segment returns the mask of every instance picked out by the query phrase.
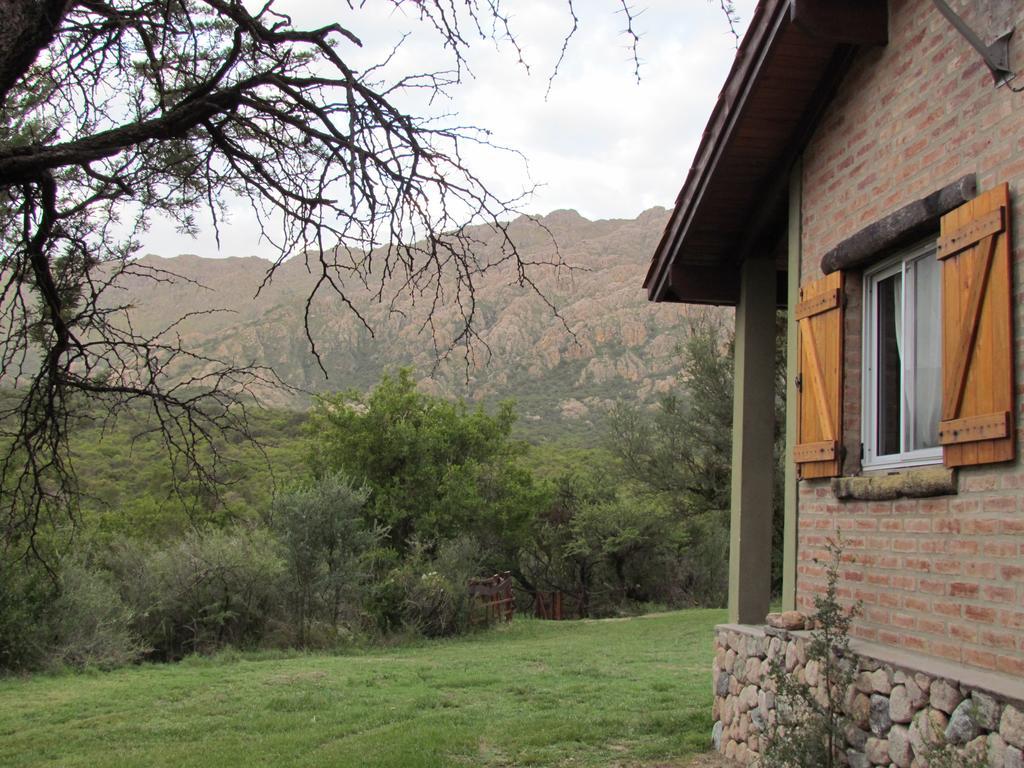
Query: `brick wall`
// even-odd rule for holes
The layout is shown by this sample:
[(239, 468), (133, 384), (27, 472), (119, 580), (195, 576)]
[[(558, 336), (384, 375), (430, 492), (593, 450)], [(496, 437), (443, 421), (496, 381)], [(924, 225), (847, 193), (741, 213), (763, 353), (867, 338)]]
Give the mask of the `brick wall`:
[[(980, 192), (1008, 180), (1013, 198), (1015, 230), (1024, 228), (1024, 95), (993, 87), (991, 75), (977, 54), (927, 0), (891, 0), (890, 45), (860, 54), (804, 155), (803, 248), (802, 282), (819, 278), (821, 255), (862, 227), (968, 173), (976, 173)], [(959, 470), (957, 496), (884, 502), (836, 501), (827, 482), (803, 482), (800, 489), (798, 607), (807, 610), (823, 583), (823, 571), (812, 560), (824, 555), (824, 541), (841, 528), (850, 560), (843, 575), (844, 597), (864, 601), (864, 614), (854, 632), (862, 638), (946, 658), (981, 668), (1024, 675), (1024, 467), (1018, 462)], [(844, 395), (844, 442), (847, 447), (847, 474), (859, 472), (861, 363), (861, 275), (848, 277)], [(1006, 29), (999, 13), (1017, 17), (1010, 63), (1024, 73), (1024, 4), (982, 0), (957, 5), (987, 40)], [(1021, 267), (1024, 252), (1019, 235), (1014, 238), (1016, 349), (1024, 346), (1024, 294)], [(1024, 381), (1019, 350), (1016, 381)], [(1017, 426), (1024, 422), (1018, 397)]]

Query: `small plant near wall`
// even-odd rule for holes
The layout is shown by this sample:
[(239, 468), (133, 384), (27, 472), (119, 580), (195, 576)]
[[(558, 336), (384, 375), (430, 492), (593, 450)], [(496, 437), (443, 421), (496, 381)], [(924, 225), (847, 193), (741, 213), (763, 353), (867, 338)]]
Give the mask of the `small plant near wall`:
[(779, 656), (772, 661), (769, 677), (776, 696), (776, 717), (770, 727), (762, 764), (766, 768), (831, 768), (845, 763), (842, 756), (845, 741), (843, 733), (848, 721), (843, 701), (854, 680), (858, 666), (849, 648), (849, 628), (860, 610), (860, 603), (845, 609), (838, 600), (839, 571), (843, 552), (842, 537), (838, 536), (827, 544), (829, 559), (826, 568), (827, 587), (824, 593), (815, 597), (814, 629), (807, 650), (807, 662), (801, 675), (787, 673), (784, 657)]

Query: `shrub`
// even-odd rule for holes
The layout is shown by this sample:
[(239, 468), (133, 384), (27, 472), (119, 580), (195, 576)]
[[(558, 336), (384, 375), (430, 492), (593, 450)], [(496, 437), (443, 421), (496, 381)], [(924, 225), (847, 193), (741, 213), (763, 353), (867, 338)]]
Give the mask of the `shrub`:
[(56, 636), (54, 644), (47, 654), (50, 664), (78, 667), (95, 666), (110, 668), (132, 662), (143, 654), (143, 645), (132, 629), (134, 616), (107, 575), (90, 568), (80, 561), (72, 559), (62, 563), (60, 594), (51, 606), (52, 620)]
[(616, 615), (632, 612), (637, 604), (655, 602), (676, 606), (685, 602), (685, 528), (661, 501), (648, 495), (634, 495), (619, 487), (611, 474), (595, 467), (558, 474), (552, 481), (551, 501), (532, 527), (531, 535), (517, 551), (515, 576), (527, 593), (558, 591), (564, 595), (563, 615), (574, 613), (579, 617)]
[(364, 596), (363, 609), (368, 622), (367, 629), (378, 635), (386, 634), (403, 628), (404, 595), (402, 579), (402, 558), (398, 551), (389, 545), (383, 543), (366, 553), (364, 560), (366, 571), (367, 586)]
[(477, 543), (468, 536), (441, 543), (432, 556), (422, 543), (414, 543), (410, 555), (396, 575), (396, 581), (401, 586), (403, 598), (402, 615), (406, 628), (428, 637), (448, 636), (463, 633), (469, 628), (472, 608), (468, 592), (468, 580), (479, 573), (481, 559)]
[(511, 403), (503, 403), (494, 415), (418, 391), (410, 369), (401, 369), (396, 376), (385, 375), (371, 393), (364, 396), (354, 392), (320, 396), (309, 421), (314, 444), (312, 469), (318, 473), (339, 469), (364, 484), (371, 491), (365, 517), (387, 526), (390, 545), (405, 555), (413, 539), (438, 541), (490, 529), (513, 537), (527, 525), (537, 491), (529, 474), (518, 471), (514, 463), (525, 447), (510, 437), (515, 417)]
[(278, 542), (268, 530), (236, 528), (196, 530), (164, 548), (148, 549), (138, 544), (123, 546), (114, 564), (126, 601), (135, 611), (135, 627), (143, 640), (158, 658), (175, 659), (190, 653), (211, 651), (226, 646), (251, 647), (264, 644), (272, 626), (283, 615), (282, 582), (285, 569)]
[(0, 670), (13, 671), (30, 668), (38, 665), (44, 658), (52, 639), (52, 619), (49, 608), (56, 594), (56, 585), (37, 561), (33, 559), (12, 560), (0, 554)]
[(676, 593), (673, 603), (677, 605), (693, 605), (711, 607), (724, 607), (728, 592), (729, 534), (728, 511), (711, 510), (683, 523), (684, 545), (680, 547), (680, 553), (675, 570), (668, 582), (673, 585)]
[(340, 474), (331, 474), (310, 485), (296, 488), (282, 495), (273, 506), (273, 524), (280, 537), (289, 578), (288, 601), (299, 646), (328, 645), (337, 640), (342, 624), (351, 625), (359, 621), (365, 599), (367, 570), (364, 566), (368, 553), (376, 547), (387, 531), (379, 528), (368, 529), (363, 522), (362, 513), (368, 494)]
[(819, 663), (819, 685), (812, 686), (787, 673), (784, 658), (778, 657), (772, 661), (770, 679), (776, 690), (776, 724), (764, 753), (764, 765), (768, 768), (830, 768), (842, 764), (843, 731), (848, 719), (844, 712), (843, 701), (854, 680), (856, 665), (849, 649), (849, 628), (859, 609), (859, 605), (846, 610), (838, 602), (837, 591), (843, 548), (841, 539), (827, 544), (830, 557), (826, 570), (826, 593), (815, 597), (814, 631), (807, 652), (808, 663), (813, 661)]

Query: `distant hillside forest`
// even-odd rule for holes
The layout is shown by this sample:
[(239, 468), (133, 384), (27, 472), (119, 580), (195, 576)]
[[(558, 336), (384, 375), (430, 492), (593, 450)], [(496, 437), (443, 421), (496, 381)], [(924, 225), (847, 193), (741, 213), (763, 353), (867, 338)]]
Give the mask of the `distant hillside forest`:
[(409, 634), (440, 636), (468, 631), (472, 614), (465, 583), (473, 576), (512, 571), (520, 610), (530, 612), (536, 592), (562, 592), (566, 615), (578, 617), (630, 614), (657, 606), (721, 605), (725, 598), (732, 375), (730, 336), (722, 321), (707, 315), (678, 336), (678, 383), (652, 402), (624, 398), (592, 414), (595, 438), (586, 443), (552, 437), (528, 442), (519, 438), (520, 406), (509, 400), (491, 408), (426, 392), (409, 368), (387, 373), (371, 388), (322, 395), (308, 411), (256, 410), (249, 420), (252, 441), (228, 436), (207, 457), (219, 483), (215, 492), (176, 477), (143, 411), (108, 425), (83, 413), (75, 424), (72, 445), (82, 498), (73, 526), (55, 514), (34, 542), (37, 558), (15, 543), (0, 560), (0, 667), (10, 670), (60, 666), (112, 666), (142, 658), (171, 660), (220, 648), (335, 647)]

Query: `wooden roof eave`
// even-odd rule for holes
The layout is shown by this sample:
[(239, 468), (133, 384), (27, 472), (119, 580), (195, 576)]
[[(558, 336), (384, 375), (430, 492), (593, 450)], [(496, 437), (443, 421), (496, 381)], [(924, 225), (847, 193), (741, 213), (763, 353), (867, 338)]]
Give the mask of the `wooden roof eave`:
[[(724, 288), (737, 272), (736, 265), (764, 233), (749, 231), (748, 221), (766, 226), (785, 188), (783, 176), (811, 134), (824, 105), (846, 68), (855, 46), (885, 43), (887, 36), (887, 0), (763, 0), (759, 4), (711, 116), (671, 216), (655, 252), (644, 283), (651, 301), (691, 301), (695, 303), (736, 303), (719, 299), (739, 292)], [(702, 249), (687, 251), (692, 240), (701, 240), (701, 224), (724, 219), (737, 223), (735, 227), (718, 233), (731, 247), (719, 247), (717, 255)], [(705, 272), (693, 274), (692, 290), (687, 288), (686, 266), (713, 269), (716, 264), (723, 270), (722, 279), (715, 281), (714, 296), (702, 293), (700, 286), (708, 283)], [(787, 77), (785, 70), (797, 61), (816, 77)], [(749, 203), (741, 210), (735, 206), (735, 189), (747, 187)], [(755, 191), (769, 192), (759, 199)], [(780, 110), (779, 98), (787, 99)]]

